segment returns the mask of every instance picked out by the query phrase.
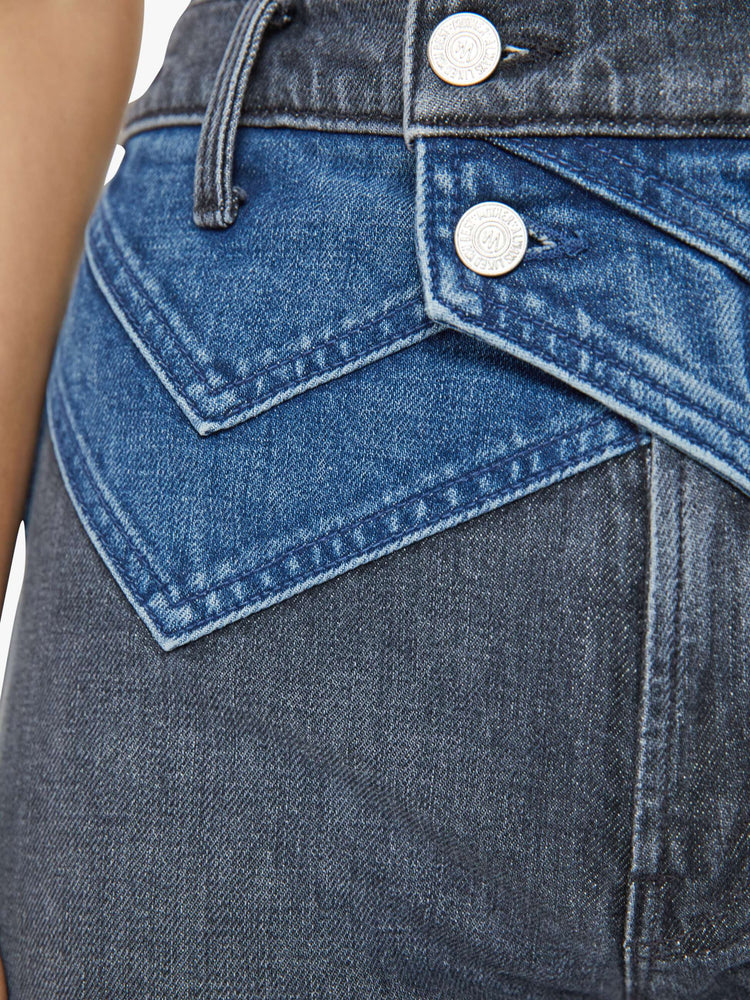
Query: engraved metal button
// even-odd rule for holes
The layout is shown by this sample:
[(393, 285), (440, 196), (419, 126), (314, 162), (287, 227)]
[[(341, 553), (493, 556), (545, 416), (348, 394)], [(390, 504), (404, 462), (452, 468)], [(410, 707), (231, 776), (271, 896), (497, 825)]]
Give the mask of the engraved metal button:
[(456, 250), (461, 261), (469, 268), (480, 275), (494, 277), (510, 272), (520, 263), (526, 252), (528, 237), (526, 226), (520, 215), (506, 204), (498, 202), (482, 202), (466, 211), (457, 224), (454, 236)]
[(478, 14), (465, 12), (451, 15), (439, 23), (432, 33), (428, 47), (428, 59), (433, 70), (443, 81), (456, 86), (464, 86), (476, 84), (489, 77), (498, 65), (501, 52), (501, 42), (497, 31), (490, 21)]

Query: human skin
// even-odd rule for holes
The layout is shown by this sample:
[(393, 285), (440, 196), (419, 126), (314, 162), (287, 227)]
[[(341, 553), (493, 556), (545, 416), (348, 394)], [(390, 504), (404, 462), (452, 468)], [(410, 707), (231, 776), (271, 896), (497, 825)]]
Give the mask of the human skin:
[[(11, 559), (26, 497), (52, 352), (82, 247), (84, 226), (100, 192), (134, 76), (142, 27), (142, 0), (0, 0), (0, 608), (4, 600)], [(0, 962), (0, 1000), (8, 999)]]

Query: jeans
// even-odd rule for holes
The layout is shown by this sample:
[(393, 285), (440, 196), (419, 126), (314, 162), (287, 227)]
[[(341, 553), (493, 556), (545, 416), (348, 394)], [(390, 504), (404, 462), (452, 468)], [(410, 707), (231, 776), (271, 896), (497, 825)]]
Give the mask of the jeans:
[[(598, 4), (482, 5), (506, 47), (494, 75), (472, 87), (450, 87), (430, 69), (424, 51), (437, 19), (462, 9), (448, 3), (198, 2), (178, 25), (160, 76), (122, 125), (127, 155), (88, 221), (86, 246), (55, 352), (27, 508), (29, 558), (0, 715), (0, 936), (12, 997), (393, 998), (564, 998), (729, 1000), (750, 995), (748, 568), (750, 564), (750, 389), (747, 345), (750, 205), (745, 54), (729, 50), (746, 14), (712, 4), (698, 38), (684, 17), (647, 3), (641, 22), (663, 32), (638, 46), (630, 28)], [(481, 275), (461, 257), (457, 229), (470, 208), (499, 202), (519, 213), (528, 242), (521, 260), (502, 276)]]

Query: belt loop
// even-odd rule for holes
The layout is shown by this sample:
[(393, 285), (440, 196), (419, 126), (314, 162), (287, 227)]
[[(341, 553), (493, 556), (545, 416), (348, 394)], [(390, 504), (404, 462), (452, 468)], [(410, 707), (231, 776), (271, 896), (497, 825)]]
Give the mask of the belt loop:
[(199, 140), (194, 182), (193, 220), (199, 228), (227, 229), (236, 219), (243, 193), (233, 185), (234, 157), (238, 127), (248, 80), (257, 56), (263, 35), (270, 24), (285, 25), (291, 20), (293, 0), (247, 0), (237, 21), (220, 65), (203, 121)]

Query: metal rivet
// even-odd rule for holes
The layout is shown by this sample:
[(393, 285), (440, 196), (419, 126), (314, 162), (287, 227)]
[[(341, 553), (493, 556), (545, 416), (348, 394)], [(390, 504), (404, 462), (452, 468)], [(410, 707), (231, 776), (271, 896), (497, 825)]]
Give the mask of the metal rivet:
[(455, 246), (458, 256), (465, 265), (477, 274), (493, 277), (508, 273), (520, 263), (526, 252), (528, 237), (526, 226), (520, 215), (506, 204), (498, 202), (483, 202), (472, 207), (463, 214), (456, 227), (454, 237)]
[(491, 22), (481, 15), (465, 12), (448, 16), (438, 24), (431, 35), (428, 47), (428, 59), (433, 70), (443, 81), (456, 86), (466, 86), (478, 83), (490, 76), (498, 65), (501, 53), (501, 44), (499, 34)]

